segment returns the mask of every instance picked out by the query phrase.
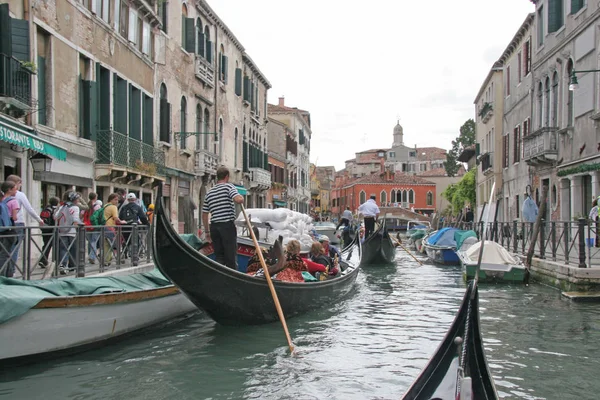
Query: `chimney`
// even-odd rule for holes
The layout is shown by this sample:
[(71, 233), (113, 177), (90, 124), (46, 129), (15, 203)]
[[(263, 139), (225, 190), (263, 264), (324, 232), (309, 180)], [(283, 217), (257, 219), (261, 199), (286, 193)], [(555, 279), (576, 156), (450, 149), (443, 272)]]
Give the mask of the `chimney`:
[(279, 106), (283, 107), (285, 106), (284, 101), (284, 96), (280, 96), (278, 100), (279, 100), (278, 105)]

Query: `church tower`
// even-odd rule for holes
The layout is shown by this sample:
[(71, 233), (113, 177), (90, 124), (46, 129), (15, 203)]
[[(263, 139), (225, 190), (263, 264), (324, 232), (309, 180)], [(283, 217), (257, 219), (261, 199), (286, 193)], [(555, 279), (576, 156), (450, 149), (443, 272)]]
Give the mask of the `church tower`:
[(397, 124), (394, 128), (393, 139), (393, 143), (392, 147), (396, 147), (403, 146), (403, 129), (398, 120)]

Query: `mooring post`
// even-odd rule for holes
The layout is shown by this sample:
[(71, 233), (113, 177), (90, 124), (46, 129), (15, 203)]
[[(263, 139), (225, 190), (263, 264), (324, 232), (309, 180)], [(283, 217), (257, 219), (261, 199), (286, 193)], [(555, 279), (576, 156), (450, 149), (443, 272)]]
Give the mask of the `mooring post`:
[(578, 219), (579, 253), (579, 263), (578, 268), (586, 268), (586, 254), (585, 231), (586, 221), (583, 217)]

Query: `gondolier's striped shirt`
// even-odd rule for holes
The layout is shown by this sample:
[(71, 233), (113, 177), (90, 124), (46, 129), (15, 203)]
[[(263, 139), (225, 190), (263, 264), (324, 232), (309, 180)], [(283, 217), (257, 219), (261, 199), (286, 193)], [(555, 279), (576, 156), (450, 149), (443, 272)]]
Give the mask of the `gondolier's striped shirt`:
[(203, 212), (211, 214), (211, 223), (216, 223), (234, 221), (235, 219), (235, 207), (233, 199), (238, 193), (238, 192), (234, 185), (230, 183), (220, 183), (210, 189), (206, 196), (202, 210)]

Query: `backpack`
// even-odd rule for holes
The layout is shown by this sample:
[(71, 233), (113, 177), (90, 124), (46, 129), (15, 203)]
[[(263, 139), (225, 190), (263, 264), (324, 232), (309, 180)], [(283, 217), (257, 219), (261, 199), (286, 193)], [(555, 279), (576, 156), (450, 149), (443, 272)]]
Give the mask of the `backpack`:
[(45, 226), (53, 226), (55, 225), (55, 221), (53, 217), (54, 211), (51, 207), (47, 207), (40, 212), (40, 217), (43, 221)]
[[(105, 205), (92, 213), (89, 219), (92, 226), (102, 226), (106, 224), (106, 219), (104, 213), (105, 209), (110, 203), (106, 205)], [(84, 222), (85, 220), (85, 215), (84, 217)]]
[(126, 205), (122, 207), (119, 213), (119, 218), (123, 220), (128, 224), (132, 224), (138, 222), (138, 215), (137, 210), (135, 206), (137, 206), (136, 205), (132, 203)]
[(0, 202), (0, 227), (10, 227), (14, 226), (14, 222), (11, 217), (9, 208), (8, 207), (7, 203), (15, 198), (14, 196), (10, 196), (5, 199), (1, 201)]

